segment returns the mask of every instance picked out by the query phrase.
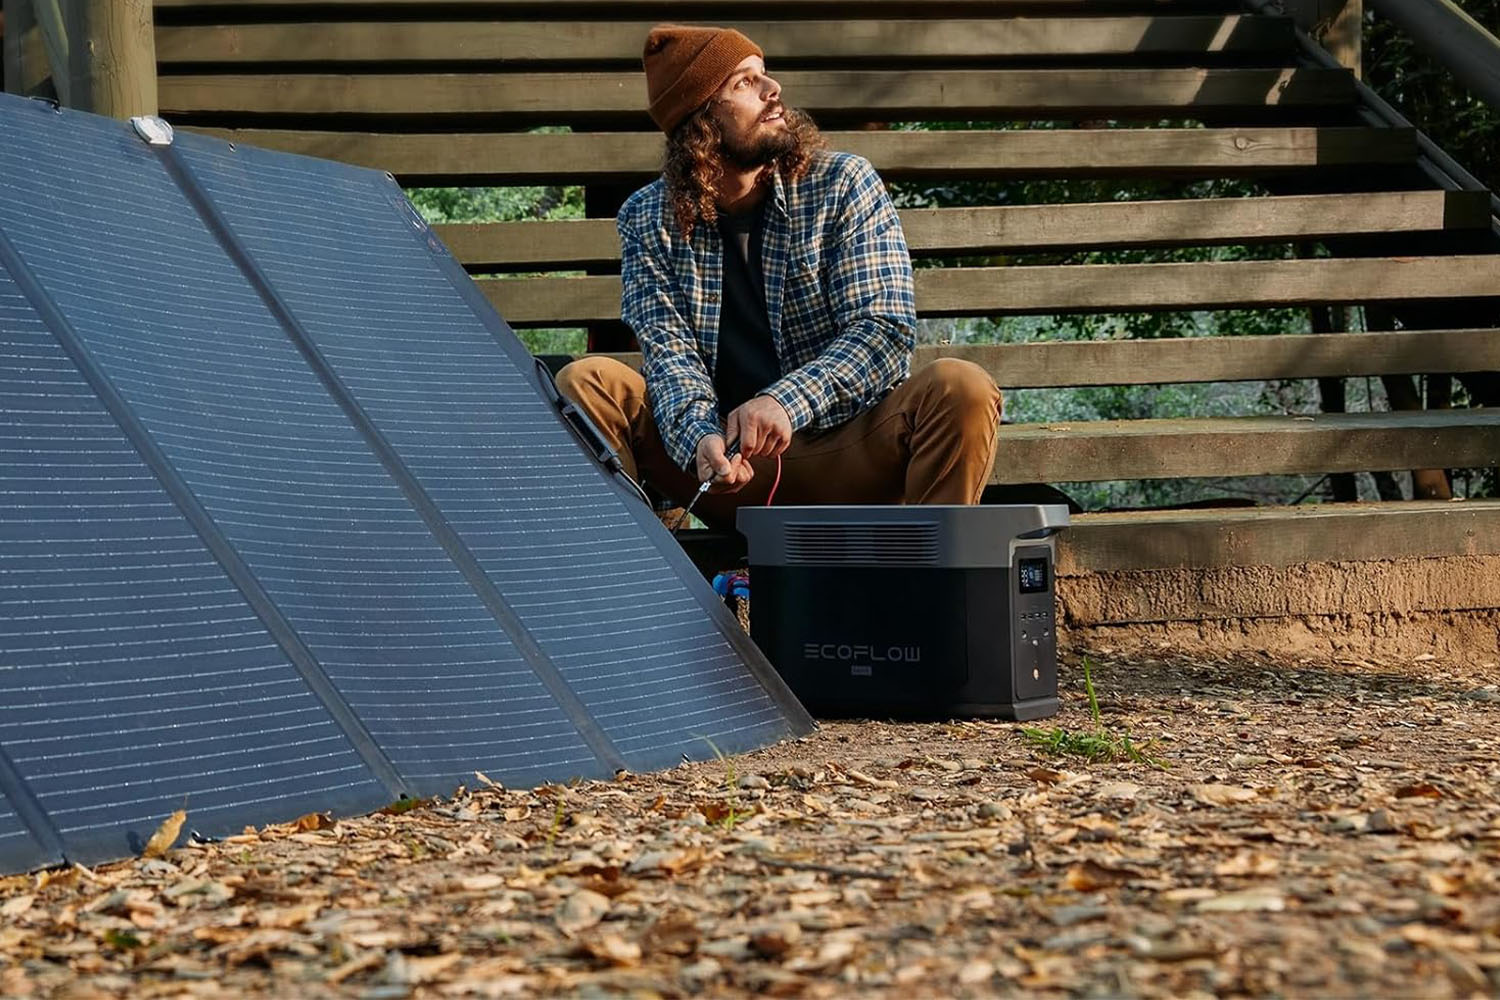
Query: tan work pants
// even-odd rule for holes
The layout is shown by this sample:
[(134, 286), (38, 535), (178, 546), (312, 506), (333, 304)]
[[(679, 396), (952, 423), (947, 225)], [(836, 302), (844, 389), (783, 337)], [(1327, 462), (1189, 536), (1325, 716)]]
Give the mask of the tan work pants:
[[(915, 503), (920, 504), (976, 504), (992, 469), (1002, 405), (1000, 392), (985, 371), (967, 360), (939, 359), (922, 368), (873, 407), (834, 429), (820, 432), (798, 431), (782, 458), (781, 479), (773, 500), (778, 505)], [(645, 380), (639, 373), (612, 358), (588, 357), (565, 366), (557, 376), (559, 390), (586, 412), (620, 456), (628, 474), (675, 502), (686, 505), (699, 485), (696, 478), (675, 465), (664, 448), (648, 404)], [(716, 528), (733, 529), (738, 506), (765, 504), (777, 474), (776, 458), (753, 458), (754, 478), (736, 493), (708, 493), (694, 508), (694, 513)]]

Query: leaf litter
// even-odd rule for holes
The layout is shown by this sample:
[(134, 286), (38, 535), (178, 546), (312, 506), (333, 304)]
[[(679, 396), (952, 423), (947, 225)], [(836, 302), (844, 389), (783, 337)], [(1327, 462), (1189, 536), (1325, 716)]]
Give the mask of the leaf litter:
[(1152, 758), (1056, 753), (1004, 722), (830, 722), (811, 737), (742, 756), (613, 780), (514, 790), (477, 773), (473, 788), (355, 818), (319, 814), (174, 849), (187, 815), (168, 816), (140, 859), (0, 879), (0, 996), (316, 996), (413, 997), (776, 995), (798, 997), (1036, 994), (1041, 996), (1408, 995), (1465, 997), (1500, 993), (1500, 704), (1497, 666), (1436, 659), (1404, 664), (1112, 656), (1091, 657), (1091, 700), (1078, 661), (1068, 663), (1059, 731), (1129, 734)]

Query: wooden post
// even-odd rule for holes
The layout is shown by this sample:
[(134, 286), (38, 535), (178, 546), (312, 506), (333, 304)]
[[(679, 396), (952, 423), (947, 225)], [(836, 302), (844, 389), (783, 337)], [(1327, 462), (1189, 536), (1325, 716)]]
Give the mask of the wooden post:
[[(1342, 378), (1330, 377), (1317, 379), (1322, 413), (1344, 413), (1347, 406), (1345, 383)], [(1341, 332), (1348, 328), (1347, 323), (1333, 319), (1336, 313), (1342, 317), (1344, 308), (1319, 305), (1311, 308), (1311, 325), (1314, 333), (1325, 334)], [(1358, 489), (1355, 473), (1335, 473), (1328, 476), (1334, 502), (1353, 502), (1358, 500)]]
[(60, 99), (54, 80), (53, 66), (65, 64), (65, 47), (58, 48), (61, 38), (60, 31), (48, 31), (39, 23), (33, 0), (3, 0), (3, 10), (5, 27), (3, 46), (5, 88), (7, 92), (24, 96)]
[(1356, 78), (1362, 78), (1362, 34), (1363, 0), (1286, 0), (1285, 7), (1294, 19), (1298, 27), (1320, 42), (1342, 66), (1351, 70)]
[(59, 8), (67, 42), (66, 104), (74, 108), (118, 118), (157, 114), (158, 100), (152, 5), (150, 0), (33, 0), (41, 16), (46, 8)]

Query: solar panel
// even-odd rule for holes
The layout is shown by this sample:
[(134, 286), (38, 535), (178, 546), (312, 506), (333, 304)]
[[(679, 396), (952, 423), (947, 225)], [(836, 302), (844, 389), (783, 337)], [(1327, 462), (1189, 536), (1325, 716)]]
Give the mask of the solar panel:
[(514, 784), (646, 769), (761, 745), (810, 729), (810, 721), (651, 514), (590, 460), (540, 393), (530, 357), (384, 174), (180, 134), (170, 147), (149, 147), (125, 124), (0, 97), (0, 457), (5, 458), (5, 516), (0, 526), (0, 750), (15, 762), (10, 800), (33, 795), (51, 828), (20, 838), (16, 808), (0, 813), (0, 869), (42, 864), (49, 836), (82, 862), (127, 855), (163, 816), (186, 803), (192, 828), (210, 834), (317, 809), (366, 810), (400, 794), (447, 792), (479, 770)]

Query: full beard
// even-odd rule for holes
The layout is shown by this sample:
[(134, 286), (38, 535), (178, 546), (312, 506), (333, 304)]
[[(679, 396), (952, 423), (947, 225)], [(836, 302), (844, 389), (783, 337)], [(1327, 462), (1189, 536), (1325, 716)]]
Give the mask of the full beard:
[(725, 161), (739, 170), (754, 170), (766, 167), (781, 157), (795, 152), (803, 146), (810, 135), (816, 135), (816, 127), (809, 116), (795, 109), (783, 108), (783, 128), (758, 127), (748, 138), (733, 137), (725, 133), (721, 139), (721, 150)]

